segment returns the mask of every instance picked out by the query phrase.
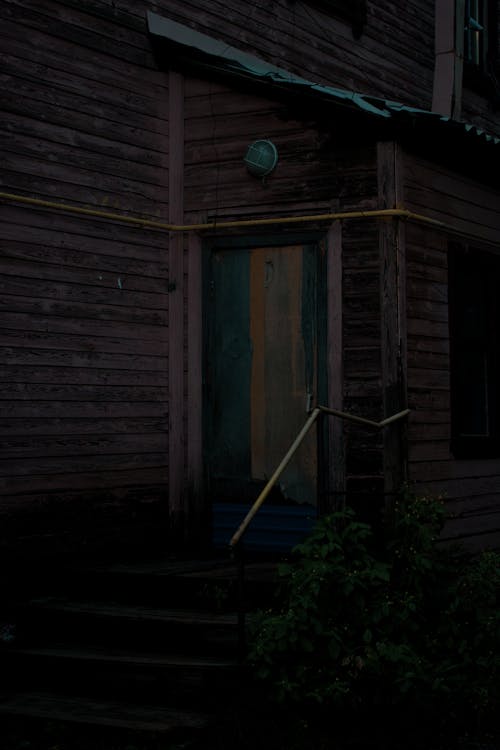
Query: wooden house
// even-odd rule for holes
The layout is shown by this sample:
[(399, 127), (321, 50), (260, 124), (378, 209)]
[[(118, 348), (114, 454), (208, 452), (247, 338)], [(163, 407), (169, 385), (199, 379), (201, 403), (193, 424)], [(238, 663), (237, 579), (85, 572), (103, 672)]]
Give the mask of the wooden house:
[[(408, 481), (417, 491), (445, 495), (450, 512), (445, 538), (466, 538), (473, 547), (497, 545), (500, 538), (500, 312), (497, 292), (500, 282), (500, 29), (498, 0), (413, 0), (399, 5), (387, 0), (225, 0), (5, 0), (0, 4), (1, 92), (1, 462), (0, 537), (4, 556), (153, 539), (163, 545), (201, 550), (226, 541), (247, 505), (256, 497), (317, 405), (349, 416), (323, 413), (278, 481), (263, 514), (268, 535), (279, 548), (316, 515), (348, 502), (369, 519)], [(402, 417), (384, 427), (379, 424), (396, 413)]]

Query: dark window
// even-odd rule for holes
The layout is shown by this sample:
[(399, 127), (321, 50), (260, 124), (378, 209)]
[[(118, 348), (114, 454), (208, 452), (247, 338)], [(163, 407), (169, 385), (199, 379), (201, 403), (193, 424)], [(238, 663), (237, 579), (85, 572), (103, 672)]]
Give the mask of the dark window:
[(465, 7), (464, 30), (464, 58), (467, 62), (479, 67), (484, 68), (486, 62), (488, 22), (488, 3), (484, 0), (466, 0)]
[(498, 63), (498, 14), (495, 0), (466, 0), (465, 5), (464, 28), (464, 85), (480, 94), (495, 100), (499, 98), (500, 90), (498, 79), (499, 72)]
[(500, 306), (498, 292), (500, 281), (500, 257), (461, 246), (451, 245), (449, 252), (450, 357), (451, 363), (452, 453), (458, 458), (486, 458), (500, 455), (500, 419), (499, 408), (500, 344), (499, 340)]
[(353, 35), (357, 38), (362, 35), (363, 27), (366, 22), (366, 0), (309, 0), (310, 5), (317, 6), (323, 10), (328, 11), (331, 15), (350, 23), (352, 27)]

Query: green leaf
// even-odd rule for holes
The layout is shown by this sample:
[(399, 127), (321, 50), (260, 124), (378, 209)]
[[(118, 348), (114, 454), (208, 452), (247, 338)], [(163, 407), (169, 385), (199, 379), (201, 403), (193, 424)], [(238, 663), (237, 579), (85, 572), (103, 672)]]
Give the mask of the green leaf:
[(301, 637), (300, 640), (300, 645), (304, 651), (308, 653), (312, 653), (314, 651), (314, 647), (312, 641), (307, 637)]
[(379, 579), (383, 581), (390, 581), (391, 576), (389, 566), (384, 563), (378, 563), (373, 566), (372, 571), (373, 575)]
[(339, 657), (341, 650), (341, 644), (336, 637), (332, 637), (328, 645), (328, 652), (330, 657), (335, 660)]

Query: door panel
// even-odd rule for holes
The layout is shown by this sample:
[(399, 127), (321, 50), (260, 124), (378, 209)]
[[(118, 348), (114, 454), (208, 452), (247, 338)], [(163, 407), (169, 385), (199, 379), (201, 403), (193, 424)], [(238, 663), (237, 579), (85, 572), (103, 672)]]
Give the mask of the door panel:
[(208, 398), (207, 409), (208, 425), (207, 448), (209, 476), (211, 480), (234, 477), (242, 480), (250, 478), (250, 455), (248, 445), (250, 429), (250, 386), (252, 351), (249, 327), (250, 311), (248, 278), (250, 253), (224, 250), (212, 254), (209, 305)]
[[(307, 419), (308, 407), (317, 400), (318, 360), (317, 310), (318, 254), (315, 245), (215, 249), (211, 252), (207, 304), (205, 448), (209, 492), (213, 503), (254, 501), (267, 480), (272, 474)], [(269, 500), (284, 506), (315, 505), (317, 493), (317, 437), (313, 428), (282, 476)]]
[[(313, 326), (303, 327), (303, 312), (305, 305), (303, 290), (312, 286), (304, 283), (305, 277), (314, 270), (305, 263), (307, 255), (301, 246), (253, 250), (250, 259), (250, 336), (252, 347), (252, 363), (250, 387), (250, 413), (251, 425), (250, 454), (252, 479), (265, 481), (271, 476), (306, 420), (308, 403), (313, 396), (316, 345)], [(285, 498), (298, 502), (315, 503), (316, 445), (314, 431), (312, 431), (280, 479), (279, 486)], [(308, 299), (306, 306), (314, 308)]]

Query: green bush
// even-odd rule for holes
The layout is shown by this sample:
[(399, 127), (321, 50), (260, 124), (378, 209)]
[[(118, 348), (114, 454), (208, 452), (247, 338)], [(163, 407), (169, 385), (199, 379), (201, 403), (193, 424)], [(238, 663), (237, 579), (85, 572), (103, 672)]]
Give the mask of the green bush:
[(461, 733), (493, 727), (500, 704), (500, 619), (499, 612), (500, 554), (489, 550), (473, 558), (462, 549), (436, 544), (445, 519), (445, 504), (439, 499), (403, 494), (386, 520), (383, 544), (349, 509), (322, 518), (304, 543), (295, 548), (289, 562), (280, 566), (278, 607), (258, 614), (249, 633), (249, 661), (258, 680), (267, 688), (270, 698), (303, 718), (314, 714), (317, 719), (370, 721), (370, 726), (402, 723), (418, 732), (423, 727)]

